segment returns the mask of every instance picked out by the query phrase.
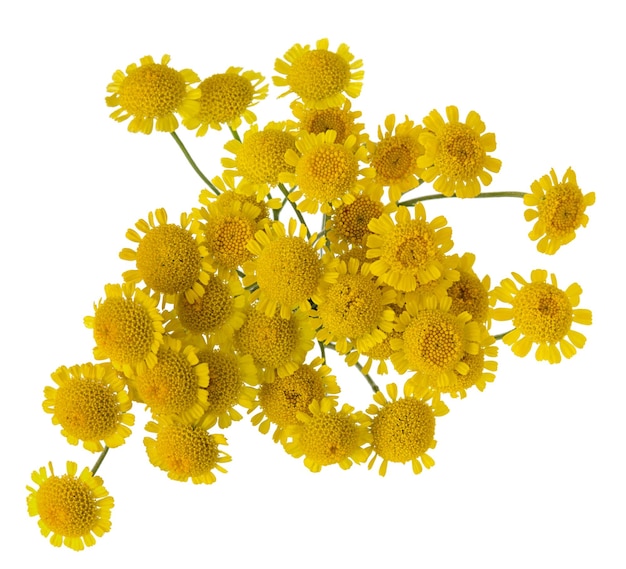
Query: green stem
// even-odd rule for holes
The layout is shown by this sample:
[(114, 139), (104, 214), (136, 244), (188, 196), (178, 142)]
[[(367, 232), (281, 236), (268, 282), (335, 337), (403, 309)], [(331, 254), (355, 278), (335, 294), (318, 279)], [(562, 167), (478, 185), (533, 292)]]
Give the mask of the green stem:
[(495, 340), (500, 340), (505, 336), (511, 332), (515, 330), (515, 328), (503, 333), (497, 334), (493, 336)]
[(355, 365), (368, 382), (374, 393), (376, 393), (379, 391), (379, 387), (377, 385), (368, 373), (364, 373), (363, 370), (363, 366), (357, 361)]
[(326, 362), (325, 352), (325, 348), (324, 343), (318, 340), (318, 344), (320, 349), (322, 359)]
[(105, 446), (104, 450), (101, 453), (96, 462), (91, 470), (92, 475), (95, 475), (107, 454), (109, 450), (109, 446)]
[(241, 140), (236, 130), (229, 126), (229, 128), (233, 138), (239, 142), (241, 142)]
[(211, 189), (215, 195), (220, 195), (220, 192), (202, 172), (197, 165), (189, 153), (181, 140), (175, 132), (171, 132), (171, 134), (174, 139), (186, 158), (194, 170), (198, 175)]
[[(513, 197), (522, 198), (527, 194), (526, 192), (512, 191), (497, 191), (495, 192), (484, 192), (477, 195), (476, 198)], [(414, 198), (398, 203), (398, 206), (412, 206), (419, 202), (453, 197), (457, 196), (445, 196), (442, 194), (431, 194)]]
[(310, 238), (310, 231), (300, 211), (295, 203), (288, 199), (289, 192), (282, 183), (279, 183), (278, 186), (288, 202), (290, 203), (299, 220), (306, 228), (307, 238)]

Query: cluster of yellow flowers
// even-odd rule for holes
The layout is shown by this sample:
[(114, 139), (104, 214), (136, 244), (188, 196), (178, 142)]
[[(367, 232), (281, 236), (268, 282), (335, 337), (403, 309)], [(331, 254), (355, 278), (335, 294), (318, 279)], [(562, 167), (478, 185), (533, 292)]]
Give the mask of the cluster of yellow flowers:
[[(385, 475), (389, 462), (410, 463), (415, 474), (432, 466), (436, 418), (448, 412), (444, 397), (464, 397), (473, 386), (482, 391), (494, 378), (499, 338), (521, 357), (536, 346), (536, 358), (554, 363), (574, 355), (586, 339), (572, 324), (590, 325), (592, 312), (578, 307), (581, 288), (575, 283), (563, 290), (546, 270), (533, 270), (528, 280), (516, 273), (492, 288), (489, 277), (475, 274), (473, 253), (453, 254), (452, 231), (443, 215), (430, 219), (422, 202), (434, 198), (523, 197), (526, 220), (536, 220), (529, 235), (541, 253), (552, 254), (574, 239), (576, 230), (587, 224), (586, 208), (594, 203), (594, 193), (583, 194), (571, 169), (559, 180), (554, 170), (531, 184), (531, 192), (482, 192), (502, 164), (492, 156), (497, 141), (474, 110), (462, 122), (457, 107), (431, 111), (420, 124), (390, 114), (371, 139), (349, 101), (362, 91), (363, 66), (343, 43), (333, 52), (325, 38), (314, 46), (295, 44), (275, 65), (274, 84), (294, 95), (289, 118), (259, 127), (251, 107), (268, 95), (263, 75), (235, 67), (201, 80), (194, 71), (170, 68), (167, 54), (157, 63), (149, 56), (113, 74), (106, 101), (116, 122), (129, 119), (128, 131), (149, 134), (154, 129), (171, 134), (205, 184), (194, 207), (173, 224), (163, 208), (151, 211), (125, 234), (132, 245), (118, 255), (133, 266), (122, 274), (122, 283), (105, 285), (105, 295), (83, 322), (93, 333), (95, 363), (60, 367), (51, 376), (57, 387), (45, 387), (43, 407), (70, 443), (101, 454), (93, 470), (68, 462), (66, 475), (55, 475), (51, 464), (32, 473), (36, 488), (28, 487), (28, 509), (52, 543), (79, 550), (109, 530), (113, 501), (95, 474), (108, 450), (124, 443), (134, 422), (131, 403), (144, 404), (151, 414), (144, 443), (149, 461), (175, 480), (212, 484), (231, 457), (225, 452), (226, 438), (220, 432), (247, 412), (262, 434), (273, 430), (273, 440), (315, 472), (337, 463), (342, 469), (381, 458), (379, 473)], [(225, 145), (224, 172), (210, 181), (198, 168), (176, 133), (180, 122), (199, 137), (226, 125), (233, 136)], [(340, 386), (324, 358), (330, 348), (345, 357), (346, 366), (357, 366), (374, 391), (373, 403), (362, 412), (338, 401)], [(380, 391), (370, 374), (387, 375), (390, 364), (405, 383), (400, 393), (395, 382)], [(498, 336), (490, 335), (491, 320), (512, 321), (512, 331)], [(303, 214), (321, 216), (319, 231), (311, 232)], [(406, 195), (431, 183), (435, 193)], [(278, 219), (287, 205), (295, 216), (284, 222)], [(243, 137), (236, 131), (245, 122)]]

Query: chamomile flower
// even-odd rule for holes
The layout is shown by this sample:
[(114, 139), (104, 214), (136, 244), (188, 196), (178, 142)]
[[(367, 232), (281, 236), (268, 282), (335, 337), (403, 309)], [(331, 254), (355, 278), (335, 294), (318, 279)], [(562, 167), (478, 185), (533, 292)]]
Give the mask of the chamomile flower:
[(531, 272), (531, 281), (527, 281), (517, 273), (511, 273), (519, 286), (511, 279), (505, 279), (493, 290), (492, 304), (498, 300), (511, 306), (507, 308), (495, 308), (493, 314), (495, 320), (511, 320), (515, 329), (503, 337), (504, 343), (511, 346), (513, 352), (520, 357), (527, 355), (533, 346), (537, 344), (536, 359), (558, 364), (561, 360), (561, 354), (570, 359), (586, 342), (585, 336), (572, 328), (572, 324), (590, 325), (592, 321), (591, 310), (578, 308), (582, 288), (576, 282), (563, 290), (558, 287), (556, 278), (553, 273), (547, 283), (548, 273), (544, 270), (536, 269)]
[(93, 475), (86, 466), (77, 477), (78, 468), (76, 463), (67, 460), (67, 474), (55, 475), (52, 463), (49, 463), (49, 474), (45, 466), (33, 472), (31, 478), (38, 488), (26, 487), (29, 492), (27, 499), (28, 512), (30, 516), (39, 516), (38, 524), (43, 536), (47, 537), (51, 534), (50, 543), (57, 547), (64, 545), (74, 550), (79, 551), (96, 543), (95, 537), (101, 537), (111, 529), (110, 519), (114, 501), (105, 488), (101, 477)]
[(489, 304), (490, 278), (486, 275), (481, 281), (472, 268), (475, 261), (475, 255), (471, 253), (465, 253), (462, 257), (454, 256), (458, 261), (456, 268), (459, 274), (459, 279), (451, 283), (449, 287), (446, 291), (447, 295), (452, 299), (452, 305), (449, 311), (454, 314), (459, 314), (465, 311), (470, 313), (474, 321), (483, 323), (488, 320), (490, 311)]
[(460, 122), (457, 106), (448, 106), (446, 110), (447, 123), (436, 109), (423, 119), (426, 129), (419, 135), (419, 142), (424, 145), (425, 154), (418, 158), (417, 166), (422, 168), (421, 177), (426, 182), (433, 182), (433, 188), (446, 196), (456, 196), (462, 198), (476, 197), (481, 191), (481, 185), (488, 186), (492, 180), (491, 172), (499, 172), (501, 165), (501, 161), (489, 155), (497, 147), (494, 133), (484, 133), (486, 127), (479, 114), (474, 111), (469, 112), (465, 122)]
[(587, 207), (595, 204), (595, 192), (584, 194), (577, 184), (576, 173), (569, 167), (560, 182), (553, 168), (549, 175), (545, 175), (531, 184), (532, 193), (524, 195), (524, 204), (532, 207), (524, 212), (526, 221), (537, 220), (528, 236), (534, 241), (538, 240), (537, 248), (541, 253), (555, 254), (561, 246), (570, 242), (575, 238), (576, 230), (587, 225), (588, 217), (585, 212)]
[(202, 91), (190, 86), (200, 80), (197, 74), (188, 68), (178, 71), (168, 66), (171, 57), (165, 54), (157, 64), (151, 56), (141, 57), (139, 66), (133, 63), (128, 66), (125, 72), (118, 70), (112, 76), (113, 81), (107, 86), (107, 91), (113, 94), (105, 98), (108, 107), (118, 107), (109, 115), (119, 123), (133, 117), (128, 126), (129, 131), (150, 134), (155, 126), (157, 131), (173, 132), (178, 126), (177, 114), (186, 119), (198, 113), (200, 109), (199, 100)]
[(360, 69), (362, 65), (362, 60), (355, 60), (346, 44), (340, 44), (336, 52), (328, 51), (329, 39), (321, 39), (316, 42), (316, 49), (311, 49), (309, 45), (296, 44), (285, 53), (284, 59), (276, 59), (275, 69), (281, 76), (272, 77), (275, 85), (289, 88), (280, 97), (293, 93), (300, 99), (305, 106), (318, 109), (341, 106), (347, 96), (354, 98), (360, 94), (364, 72)]
[(307, 107), (298, 101), (294, 101), (291, 105), (292, 112), (299, 121), (298, 126), (300, 130), (316, 135), (322, 133), (332, 130), (336, 132), (335, 144), (343, 144), (350, 135), (354, 135), (357, 140), (357, 145), (359, 145), (367, 139), (367, 136), (361, 132), (365, 124), (354, 122), (363, 114), (359, 111), (351, 111), (351, 103), (347, 98), (341, 107), (332, 107), (321, 109)]

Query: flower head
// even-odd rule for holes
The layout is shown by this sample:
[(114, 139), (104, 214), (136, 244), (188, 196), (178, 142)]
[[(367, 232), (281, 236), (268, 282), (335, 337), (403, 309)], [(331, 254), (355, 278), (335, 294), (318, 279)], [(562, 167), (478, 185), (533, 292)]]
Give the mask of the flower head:
[(501, 165), (501, 161), (486, 154), (495, 150), (496, 142), (494, 133), (484, 133), (486, 126), (475, 111), (469, 112), (464, 123), (459, 121), (459, 113), (457, 107), (450, 106), (446, 108), (447, 123), (437, 110), (433, 110), (424, 120), (425, 130), (419, 135), (419, 141), (425, 146), (425, 154), (418, 159), (417, 165), (424, 169), (421, 174), (422, 179), (427, 182), (434, 181), (433, 188), (446, 196), (456, 196), (462, 198), (476, 197), (481, 192), (481, 185), (488, 186), (492, 180), (491, 172), (499, 172)]
[(102, 443), (111, 448), (120, 446), (131, 432), (128, 426), (134, 425), (134, 416), (128, 412), (131, 407), (131, 401), (124, 389), (124, 384), (111, 364), (87, 364), (69, 367), (62, 366), (50, 375), (59, 388), (47, 386), (44, 391), (45, 399), (43, 403), (44, 411), (52, 414), (52, 423), (61, 425), (63, 434), (70, 444), (77, 444), (80, 439), (85, 448), (93, 452), (103, 451)]
[(31, 478), (38, 488), (26, 487), (29, 492), (27, 499), (28, 512), (30, 516), (39, 516), (39, 525), (42, 534), (46, 537), (51, 534), (50, 543), (57, 547), (63, 545), (78, 551), (95, 544), (95, 536), (102, 537), (111, 527), (110, 517), (114, 502), (102, 484), (102, 479), (98, 476), (94, 476), (86, 466), (77, 477), (77, 463), (67, 461), (67, 474), (60, 476), (54, 474), (52, 463), (49, 463), (49, 475), (45, 467), (33, 472)]
[(454, 256), (458, 261), (456, 268), (459, 274), (459, 279), (451, 283), (446, 290), (446, 294), (452, 299), (451, 313), (457, 315), (465, 311), (470, 313), (474, 321), (483, 323), (487, 321), (490, 313), (489, 306), (489, 300), (490, 280), (489, 276), (485, 276), (481, 281), (472, 268), (475, 261), (475, 255), (471, 253), (465, 253), (462, 257)]
[(554, 254), (561, 247), (574, 239), (576, 230), (587, 225), (588, 217), (585, 212), (586, 208), (595, 203), (595, 192), (583, 194), (577, 183), (576, 175), (572, 169), (568, 168), (560, 183), (554, 169), (531, 184), (532, 193), (524, 195), (524, 204), (532, 207), (524, 212), (526, 221), (537, 220), (528, 236), (534, 241), (538, 240), (537, 248), (541, 253)]
[(284, 60), (276, 58), (275, 69), (281, 76), (273, 77), (274, 84), (280, 87), (289, 87), (281, 96), (294, 92), (307, 107), (322, 109), (341, 106), (345, 99), (345, 94), (354, 98), (360, 94), (364, 72), (360, 69), (362, 65), (362, 60), (355, 60), (347, 45), (341, 43), (336, 53), (328, 50), (329, 42), (327, 38), (316, 41), (316, 49), (311, 49), (309, 45), (302, 46), (297, 43), (285, 53)]
[(536, 352), (536, 359), (558, 364), (561, 360), (561, 354), (568, 358), (572, 357), (576, 351), (584, 346), (586, 339), (582, 333), (571, 329), (572, 323), (591, 325), (592, 315), (590, 310), (577, 308), (582, 290), (578, 284), (574, 283), (564, 290), (558, 288), (555, 275), (551, 275), (551, 281), (547, 283), (548, 271), (537, 269), (531, 272), (531, 282), (527, 281), (517, 273), (512, 273), (519, 286), (511, 279), (505, 279), (493, 291), (492, 303), (499, 301), (509, 304), (511, 308), (496, 308), (493, 314), (494, 320), (511, 320), (515, 329), (504, 336), (503, 341), (510, 346), (515, 354), (522, 357), (528, 354), (534, 344), (538, 345)]
[(364, 124), (354, 122), (363, 114), (359, 111), (351, 111), (351, 103), (347, 98), (342, 106), (325, 108), (324, 109), (310, 108), (297, 101), (292, 102), (291, 107), (294, 116), (299, 119), (298, 126), (300, 130), (316, 135), (322, 133), (332, 130), (336, 132), (335, 144), (343, 144), (350, 135), (354, 135), (357, 140), (357, 144), (366, 139), (367, 135), (361, 134)]
[(105, 98), (108, 107), (117, 107), (110, 116), (116, 121), (121, 122), (132, 117), (128, 127), (129, 131), (150, 134), (156, 122), (156, 131), (173, 132), (179, 126), (175, 113), (186, 119), (198, 113), (200, 107), (197, 100), (201, 95), (200, 89), (191, 89), (190, 85), (199, 81), (198, 75), (189, 69), (178, 71), (168, 66), (170, 55), (164, 55), (159, 63), (155, 63), (151, 56), (141, 57), (139, 66), (133, 63), (128, 66), (125, 73), (118, 69), (112, 76), (113, 81), (107, 86), (107, 91), (113, 94)]
[(256, 119), (256, 115), (248, 108), (267, 96), (268, 86), (260, 84), (265, 80), (262, 75), (253, 71), (244, 71), (239, 67), (229, 67), (225, 73), (215, 74), (203, 80), (198, 87), (201, 93), (199, 100), (199, 110), (198, 114), (183, 120), (183, 124), (191, 130), (197, 129), (196, 136), (204, 136), (210, 128), (221, 130), (221, 125), (225, 124), (234, 129), (239, 127), (243, 118), (248, 124), (252, 124)]

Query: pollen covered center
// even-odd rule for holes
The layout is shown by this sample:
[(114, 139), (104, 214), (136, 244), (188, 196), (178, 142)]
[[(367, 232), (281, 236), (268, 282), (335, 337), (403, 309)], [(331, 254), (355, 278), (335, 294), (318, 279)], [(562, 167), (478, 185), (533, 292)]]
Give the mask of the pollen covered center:
[(304, 100), (320, 101), (339, 93), (344, 90), (350, 80), (350, 67), (348, 62), (338, 54), (323, 50), (312, 50), (303, 53), (298, 59), (293, 62), (287, 77), (291, 90)]
[(299, 443), (307, 458), (322, 466), (337, 463), (348, 457), (358, 444), (357, 428), (353, 421), (348, 416), (338, 413), (315, 415), (303, 425)]
[(235, 73), (224, 73), (211, 76), (200, 83), (202, 95), (200, 99), (200, 111), (198, 118), (203, 122), (212, 123), (210, 122), (226, 123), (242, 115), (253, 100), (254, 94), (254, 88), (249, 79)]
[(254, 221), (244, 216), (227, 216), (211, 222), (206, 230), (206, 234), (208, 246), (211, 252), (216, 258), (217, 262), (233, 270), (241, 265), (252, 256), (246, 247), (247, 243), (253, 238), (256, 228)]
[(435, 160), (444, 177), (467, 180), (477, 177), (484, 167), (486, 153), (481, 144), (479, 135), (468, 126), (461, 123), (453, 123), (445, 125), (443, 130), (439, 137), (440, 141)]
[(377, 177), (382, 183), (391, 183), (402, 179), (413, 171), (418, 156), (417, 147), (417, 143), (408, 137), (401, 138), (397, 137), (389, 137), (378, 142), (375, 152), (371, 160), (371, 165), (375, 168)]
[(333, 216), (333, 227), (340, 237), (352, 244), (360, 244), (365, 236), (371, 234), (368, 225), (371, 220), (381, 216), (384, 208), (382, 202), (371, 200), (368, 196), (360, 195), (351, 204), (342, 204), (335, 212)]
[(358, 161), (352, 153), (339, 144), (319, 146), (303, 155), (296, 166), (296, 173), (302, 190), (307, 196), (320, 202), (328, 202), (343, 195), (353, 187), (358, 174)]
[(288, 149), (296, 150), (294, 135), (286, 132), (271, 129), (253, 133), (244, 138), (243, 144), (237, 153), (236, 160), (237, 169), (245, 179), (252, 183), (266, 183), (272, 185), (277, 185), (279, 181), (278, 176), (283, 172), (293, 173), (296, 169), (287, 163), (284, 158)]
[(418, 269), (423, 267), (427, 261), (434, 257), (436, 249), (436, 245), (433, 238), (432, 233), (424, 223), (418, 220), (412, 220), (411, 224), (402, 230), (397, 232), (395, 242), (392, 242), (391, 253), (391, 265), (400, 269)]
[(545, 224), (546, 228), (546, 234), (550, 236), (562, 236), (570, 234), (574, 231), (581, 225), (585, 208), (584, 197), (581, 190), (574, 184), (568, 183), (564, 183), (550, 188), (546, 193), (545, 199), (538, 204), (538, 210), (540, 217)]

